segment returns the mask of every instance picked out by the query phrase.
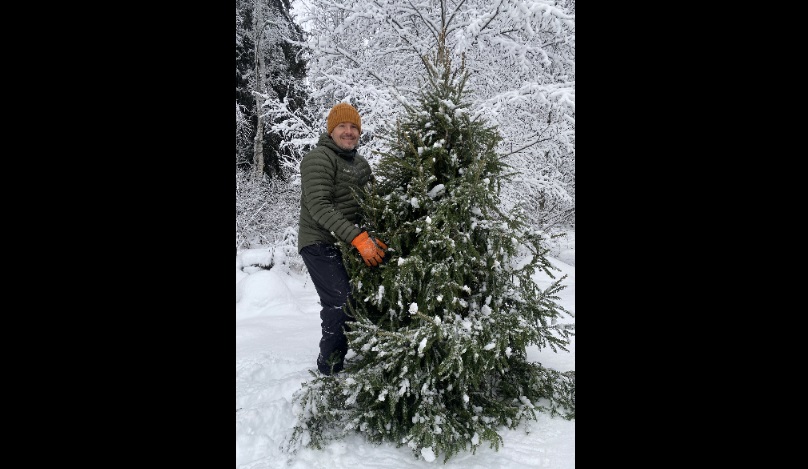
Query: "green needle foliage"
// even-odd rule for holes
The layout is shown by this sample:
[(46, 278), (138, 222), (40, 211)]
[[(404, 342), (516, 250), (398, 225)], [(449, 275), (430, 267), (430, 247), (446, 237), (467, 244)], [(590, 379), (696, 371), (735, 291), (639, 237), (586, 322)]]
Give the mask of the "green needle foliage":
[(362, 432), (371, 442), (389, 442), (410, 447), (416, 457), (444, 454), (444, 463), (462, 450), (474, 451), (484, 440), (497, 450), (503, 442), (497, 428), (516, 428), (524, 419), (537, 419), (538, 412), (573, 420), (575, 399), (574, 377), (526, 360), (527, 346), (565, 350), (574, 331), (554, 325), (567, 312), (557, 302), (563, 276), (542, 291), (531, 277), (540, 270), (554, 279), (540, 233), (526, 226), (526, 218), (518, 207), (507, 214), (500, 208), (499, 189), (509, 169), (494, 151), (500, 139), (496, 130), (471, 113), (462, 98), (467, 75), (461, 70), (452, 74), (448, 59), (440, 50), (433, 64), (425, 61), (430, 71), (430, 85), (416, 106), (408, 106), (406, 116), (392, 133), (389, 152), (382, 155), (376, 170), (377, 183), (360, 198), (367, 225), (375, 236), (389, 245), (385, 264), (370, 270), (350, 246), (341, 245), (347, 269), (353, 283), (356, 306), (349, 308), (355, 319), (346, 335), (356, 355), (347, 361), (345, 377), (315, 377), (294, 394), (293, 403), (298, 418), (288, 448), (304, 445), (317, 448), (352, 431)]

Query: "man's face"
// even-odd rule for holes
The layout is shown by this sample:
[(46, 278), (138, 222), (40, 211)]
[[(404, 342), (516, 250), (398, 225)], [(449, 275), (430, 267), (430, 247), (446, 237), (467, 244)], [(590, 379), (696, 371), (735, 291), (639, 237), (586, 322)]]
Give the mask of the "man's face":
[(330, 135), (339, 148), (349, 151), (354, 149), (357, 146), (359, 137), (359, 129), (352, 123), (344, 122), (337, 125), (333, 130)]

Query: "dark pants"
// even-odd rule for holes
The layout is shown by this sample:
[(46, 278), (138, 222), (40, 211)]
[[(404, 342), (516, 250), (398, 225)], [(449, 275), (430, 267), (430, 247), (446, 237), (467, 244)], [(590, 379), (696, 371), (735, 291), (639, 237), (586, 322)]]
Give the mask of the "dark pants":
[(348, 349), (347, 340), (343, 332), (346, 322), (354, 320), (344, 312), (343, 307), (348, 301), (352, 301), (351, 289), (348, 276), (342, 261), (341, 254), (335, 245), (321, 244), (305, 246), (300, 253), (307, 268), (319, 297), (322, 308), (320, 314), (321, 319), (322, 337), (319, 343), (319, 355), (317, 361), (319, 371), (324, 374), (330, 375), (332, 371), (329, 361), (334, 361), (333, 372), (337, 372), (343, 369), (344, 357)]

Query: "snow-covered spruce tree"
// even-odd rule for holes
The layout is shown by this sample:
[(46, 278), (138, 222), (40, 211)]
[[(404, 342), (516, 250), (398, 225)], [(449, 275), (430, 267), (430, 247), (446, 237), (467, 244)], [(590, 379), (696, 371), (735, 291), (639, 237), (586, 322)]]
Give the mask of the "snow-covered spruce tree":
[(503, 441), (496, 428), (514, 428), (525, 419), (537, 419), (537, 412), (574, 419), (574, 378), (526, 359), (529, 345), (565, 350), (573, 332), (553, 325), (566, 312), (556, 301), (563, 276), (542, 292), (531, 277), (540, 269), (555, 279), (539, 233), (527, 228), (520, 211), (510, 215), (500, 210), (499, 187), (508, 169), (494, 151), (500, 138), (496, 130), (472, 115), (462, 98), (466, 75), (462, 68), (453, 73), (448, 59), (440, 50), (430, 68), (430, 83), (417, 106), (408, 106), (405, 118), (391, 134), (391, 152), (383, 154), (375, 171), (378, 182), (362, 199), (368, 228), (389, 245), (385, 264), (370, 270), (348, 244), (341, 247), (353, 283), (356, 305), (350, 309), (356, 320), (346, 334), (356, 355), (345, 362), (345, 377), (315, 377), (296, 392), (293, 401), (298, 420), (290, 440), (290, 448), (302, 444), (317, 448), (354, 430), (364, 433), (370, 441), (410, 446), (415, 456), (430, 460), (443, 453), (445, 462), (456, 453), (470, 448), (472, 452), (486, 439), (496, 450)]

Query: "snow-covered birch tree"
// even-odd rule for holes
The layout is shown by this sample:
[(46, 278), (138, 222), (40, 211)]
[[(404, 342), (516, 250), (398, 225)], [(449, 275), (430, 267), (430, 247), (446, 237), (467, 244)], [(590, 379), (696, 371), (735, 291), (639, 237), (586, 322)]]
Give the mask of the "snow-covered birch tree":
[(303, 36), (299, 26), (291, 18), (289, 0), (236, 0), (236, 61), (236, 250), (269, 244), (275, 239), (287, 244), (289, 228), (296, 227), (299, 202), (299, 187), (294, 184), (297, 168), (287, 163), (300, 159), (299, 148), (289, 146), (286, 136), (273, 128), (278, 122), (278, 116), (266, 112), (267, 107), (281, 107), (287, 111), (283, 119), (288, 122), (288, 115), (302, 116), (306, 121), (306, 98), (305, 65), (299, 44)]
[(305, 106), (305, 64), (300, 46), (303, 36), (300, 26), (291, 18), (289, 0), (236, 0), (236, 156), (238, 169), (251, 171), (259, 181), (268, 178), (285, 178), (290, 175), (283, 163), (291, 155), (284, 136), (273, 130), (278, 117), (264, 111), (267, 106), (281, 106), (291, 113), (299, 113)]

